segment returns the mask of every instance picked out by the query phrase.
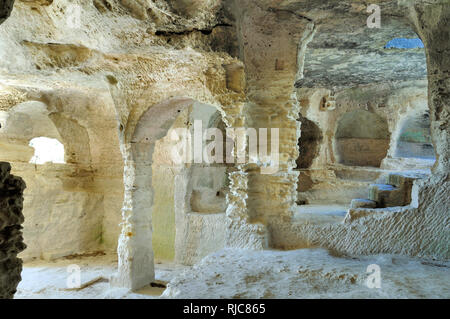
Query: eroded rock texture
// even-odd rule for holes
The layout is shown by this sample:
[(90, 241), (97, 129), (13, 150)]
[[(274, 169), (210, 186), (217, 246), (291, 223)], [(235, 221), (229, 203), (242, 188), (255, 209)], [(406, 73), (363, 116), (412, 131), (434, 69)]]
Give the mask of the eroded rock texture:
[(22, 225), (24, 218), (22, 213), (23, 203), (23, 192), (26, 186), (22, 179), (10, 174), (11, 167), (9, 163), (4, 162), (0, 162), (0, 298), (13, 298), (17, 286), (21, 279), (22, 260), (16, 256), (27, 247), (23, 244), (22, 230)]
[[(99, 0), (78, 2), (45, 0), (41, 1), (17, 1), (10, 18), (0, 26), (0, 160), (12, 162), (15, 172), (27, 181), (24, 206), (25, 221), (24, 236), (29, 246), (22, 257), (53, 259), (73, 254), (103, 251), (119, 253), (119, 274), (113, 283), (135, 289), (152, 282), (154, 259), (168, 259), (191, 265), (210, 253), (226, 246), (249, 249), (323, 247), (347, 254), (391, 253), (448, 259), (449, 85), (449, 1), (412, 1), (372, 0), (382, 8), (381, 29), (367, 28), (367, 4), (361, 1), (257, 0), (192, 0), (168, 1)], [(279, 129), (278, 170), (269, 175), (260, 172), (271, 165), (271, 158), (222, 166), (174, 163), (169, 154), (180, 151), (171, 129), (191, 129), (196, 119), (225, 128)], [(29, 143), (40, 136), (55, 139), (64, 146), (63, 162), (33, 163), (36, 150)], [(343, 214), (328, 219), (319, 214), (296, 214), (307, 206), (343, 205)], [(385, 47), (388, 41), (404, 37), (421, 39), (425, 48), (402, 49)], [(421, 171), (409, 183), (399, 183), (393, 177), (398, 170), (407, 175), (409, 170)]]
[(4, 22), (10, 15), (13, 8), (14, 2), (16, 0), (1, 0), (0, 3), (0, 24)]
[[(163, 295), (166, 298), (184, 298), (188, 299), (211, 298), (238, 299), (242, 298), (271, 299), (277, 298), (290, 299), (327, 299), (334, 298), (343, 299), (354, 298), (358, 299), (425, 298), (441, 298), (448, 295), (448, 290), (442, 283), (447, 282), (448, 264), (421, 261), (399, 256), (385, 255), (351, 258), (339, 258), (322, 249), (305, 249), (286, 252), (274, 251), (252, 251), (225, 249), (212, 254), (171, 281)], [(382, 289), (370, 289), (365, 282), (368, 278), (367, 267), (371, 264), (378, 264), (382, 270)]]

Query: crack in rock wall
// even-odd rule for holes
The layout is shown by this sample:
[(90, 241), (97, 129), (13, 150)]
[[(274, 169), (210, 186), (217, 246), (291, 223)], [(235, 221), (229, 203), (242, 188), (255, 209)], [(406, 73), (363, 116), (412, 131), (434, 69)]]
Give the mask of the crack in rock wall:
[(10, 164), (5, 162), (0, 162), (0, 299), (7, 298), (13, 298), (16, 288), (21, 279), (22, 260), (16, 256), (27, 247), (23, 242), (22, 231), (22, 225), (24, 218), (22, 213), (23, 203), (23, 192), (26, 187), (24, 181), (20, 178), (10, 174), (11, 168)]

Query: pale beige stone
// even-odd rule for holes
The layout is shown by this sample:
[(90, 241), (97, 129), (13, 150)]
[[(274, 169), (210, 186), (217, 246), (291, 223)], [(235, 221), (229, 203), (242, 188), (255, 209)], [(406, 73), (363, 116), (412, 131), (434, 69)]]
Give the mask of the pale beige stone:
[[(449, 161), (449, 41), (446, 26), (450, 13), (447, 0), (413, 1), (373, 0), (383, 8), (383, 29), (370, 31), (364, 23), (366, 5), (352, 1), (262, 0), (255, 1), (219, 0), (110, 0), (78, 1), (16, 0), (12, 13), (10, 0), (0, 10), (0, 161), (11, 162), (13, 175), (21, 176), (28, 186), (23, 195), (23, 238), (28, 247), (19, 255), (26, 261), (34, 259), (52, 260), (78, 254), (117, 253), (117, 272), (110, 280), (112, 287), (138, 290), (155, 280), (155, 260), (186, 265), (198, 264), (206, 256), (224, 248), (255, 250), (313, 248), (327, 248), (337, 255), (393, 254), (448, 260)], [(173, 129), (192, 131), (194, 121), (201, 119), (204, 127), (231, 128), (279, 128), (279, 168), (274, 174), (262, 174), (271, 163), (267, 157), (252, 163), (201, 164), (177, 162), (172, 155), (182, 152)], [(28, 143), (38, 137), (52, 138), (64, 145), (64, 163), (30, 163), (35, 151)], [(389, 49), (383, 48), (392, 37), (421, 37), (425, 49)], [(183, 285), (176, 283), (166, 296), (183, 296)], [(244, 143), (235, 153), (249, 147)]]

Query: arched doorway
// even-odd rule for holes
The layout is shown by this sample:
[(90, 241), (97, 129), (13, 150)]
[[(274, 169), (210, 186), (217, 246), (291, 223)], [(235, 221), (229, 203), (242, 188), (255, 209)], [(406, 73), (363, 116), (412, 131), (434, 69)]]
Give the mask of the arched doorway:
[(380, 167), (382, 161), (386, 156), (389, 146), (389, 140), (390, 136), (387, 122), (383, 117), (371, 112), (363, 110), (356, 110), (344, 114), (338, 121), (335, 137), (335, 153), (339, 163), (351, 166), (363, 166)]
[(430, 118), (428, 110), (407, 116), (401, 124), (396, 146), (395, 155), (397, 157), (427, 159), (435, 159), (435, 154), (431, 139)]
[[(152, 186), (154, 190), (154, 198), (152, 212), (152, 244), (156, 263), (173, 262), (179, 264), (192, 264), (205, 255), (223, 247), (225, 238), (225, 225), (223, 221), (227, 205), (226, 196), (228, 189), (227, 166), (225, 162), (221, 163), (183, 163), (177, 162), (177, 156), (192, 148), (192, 138), (195, 134), (194, 123), (200, 121), (203, 130), (214, 128), (221, 131), (222, 137), (226, 137), (225, 126), (221, 114), (216, 108), (210, 105), (195, 102), (190, 106), (181, 111), (164, 138), (156, 141), (153, 155), (152, 172)], [(183, 138), (186, 142), (186, 150), (183, 150), (184, 143), (179, 143)], [(210, 140), (203, 136), (205, 146)], [(222, 155), (225, 155), (225, 143), (223, 143)]]
[[(124, 197), (122, 231), (118, 243), (119, 267), (118, 275), (112, 281), (112, 285), (130, 288), (134, 290), (147, 285), (154, 280), (154, 269), (153, 230), (152, 219), (155, 214), (155, 198), (157, 190), (154, 183), (156, 175), (153, 169), (155, 151), (159, 147), (157, 142), (167, 136), (180, 114), (192, 108), (196, 102), (189, 98), (172, 98), (149, 108), (140, 118), (128, 145), (123, 146), (125, 162), (124, 173), (125, 192)], [(193, 158), (188, 157), (191, 152), (189, 147), (181, 152), (176, 152), (175, 160), (178, 171), (174, 181), (174, 211), (176, 227), (174, 249), (174, 258), (177, 259), (178, 245), (182, 245), (186, 233), (185, 214), (191, 211), (191, 199), (192, 189), (195, 185), (191, 184), (192, 168), (192, 158), (195, 162), (196, 151), (195, 146), (196, 140), (191, 144), (191, 134), (185, 135), (178, 133), (176, 139), (178, 147), (183, 144), (194, 145)], [(189, 131), (195, 123), (191, 123), (191, 119), (200, 119), (202, 123), (209, 123), (213, 115), (220, 110), (211, 106), (207, 107), (211, 109), (207, 112), (202, 111), (193, 117), (188, 116), (184, 123)], [(212, 116), (204, 116), (209, 112)], [(194, 140), (196, 133), (194, 128)]]

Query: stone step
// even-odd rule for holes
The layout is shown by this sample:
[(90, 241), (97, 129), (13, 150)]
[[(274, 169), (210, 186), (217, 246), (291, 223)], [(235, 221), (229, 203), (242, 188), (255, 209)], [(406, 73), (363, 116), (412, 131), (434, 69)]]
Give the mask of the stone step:
[(401, 206), (405, 206), (409, 204), (408, 199), (405, 195), (404, 189), (398, 188), (392, 185), (386, 184), (371, 184), (369, 187), (369, 199), (376, 202), (378, 208), (390, 207)]
[(390, 173), (387, 177), (386, 183), (397, 187), (401, 187), (405, 186), (409, 188), (412, 187), (413, 182), (418, 179), (422, 179), (428, 176), (427, 174), (414, 172), (397, 172), (395, 173)]
[(386, 184), (371, 184), (369, 187), (369, 199), (353, 199), (350, 205), (350, 208), (380, 208), (400, 206), (408, 206), (411, 202), (412, 188), (415, 180), (427, 177), (430, 175), (422, 170), (417, 170), (413, 171), (405, 171), (389, 173), (386, 178)]
[(387, 183), (396, 187), (402, 190), (404, 199), (405, 205), (409, 205), (411, 201), (412, 188), (415, 180), (424, 178), (428, 176), (428, 174), (412, 171), (403, 172), (391, 173), (387, 176)]
[(348, 181), (361, 181), (374, 182), (385, 172), (381, 169), (372, 169), (364, 167), (350, 167), (348, 168), (338, 168), (334, 170), (334, 172), (337, 178), (342, 179)]
[(363, 199), (357, 198), (359, 199), (354, 199), (352, 200), (350, 205), (350, 209), (363, 208), (375, 208), (377, 207), (377, 203), (375, 201), (367, 199)]

